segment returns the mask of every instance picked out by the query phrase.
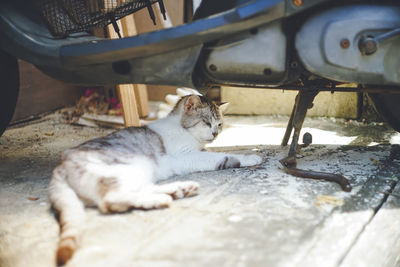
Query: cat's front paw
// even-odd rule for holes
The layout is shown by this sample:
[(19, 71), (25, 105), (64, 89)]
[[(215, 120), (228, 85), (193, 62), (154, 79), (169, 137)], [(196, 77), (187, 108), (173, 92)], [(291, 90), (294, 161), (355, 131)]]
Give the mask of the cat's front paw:
[(232, 156), (225, 156), (222, 161), (220, 161), (217, 165), (217, 170), (221, 170), (231, 168), (236, 168), (241, 167), (241, 162), (236, 158)]
[(261, 156), (254, 154), (250, 154), (252, 155), (242, 155), (242, 158), (241, 156), (240, 161), (241, 167), (253, 166), (261, 164), (263, 160)]

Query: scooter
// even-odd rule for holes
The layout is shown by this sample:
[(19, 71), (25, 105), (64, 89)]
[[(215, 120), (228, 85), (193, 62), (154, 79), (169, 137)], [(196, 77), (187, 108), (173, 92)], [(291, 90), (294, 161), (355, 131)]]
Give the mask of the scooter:
[[(292, 90), (299, 91), (282, 144), (286, 146), (293, 131), (288, 157), (280, 160), (286, 172), (297, 176), (335, 181), (346, 191), (351, 191), (351, 186), (343, 176), (296, 169), (296, 154), (300, 148), (311, 143), (311, 136), (305, 134), (302, 145), (298, 144), (300, 132), (306, 114), (318, 92), (325, 91), (366, 92), (373, 101), (377, 110), (395, 130), (400, 131), (400, 7), (399, 1), (324, 0), (203, 0), (195, 13), (185, 12), (187, 23), (180, 26), (120, 39), (107, 39), (94, 36), (90, 33), (91, 28), (115, 23), (118, 18), (146, 7), (152, 16), (152, 5), (159, 4), (161, 12), (165, 12), (162, 0), (114, 0), (111, 7), (105, 5), (103, 0), (4, 0), (0, 6), (0, 80), (2, 97), (0, 101), (1, 133), (11, 118), (18, 91), (18, 66), (15, 59), (20, 58), (33, 64), (50, 76), (68, 83), (94, 85), (133, 83), (168, 85), (196, 88), (202, 91), (223, 85)], [(192, 2), (185, 0), (185, 4)]]

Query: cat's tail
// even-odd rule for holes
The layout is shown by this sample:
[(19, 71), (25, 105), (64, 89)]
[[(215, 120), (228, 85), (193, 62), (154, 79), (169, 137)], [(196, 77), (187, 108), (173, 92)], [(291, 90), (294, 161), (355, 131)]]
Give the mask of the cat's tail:
[(80, 231), (85, 219), (84, 205), (75, 192), (69, 185), (64, 176), (61, 168), (57, 167), (53, 172), (53, 175), (50, 184), (50, 198), (53, 208), (59, 212), (60, 236), (56, 257), (57, 266), (62, 266), (72, 257), (79, 245)]

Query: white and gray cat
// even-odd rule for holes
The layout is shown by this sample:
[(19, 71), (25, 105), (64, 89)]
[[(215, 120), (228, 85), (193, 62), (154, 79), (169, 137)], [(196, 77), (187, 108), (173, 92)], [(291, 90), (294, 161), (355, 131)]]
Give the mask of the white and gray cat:
[(84, 206), (97, 206), (102, 213), (124, 212), (132, 208), (151, 209), (169, 206), (172, 200), (197, 194), (199, 184), (193, 181), (175, 182), (162, 185), (155, 184), (156, 182), (174, 175), (180, 175), (196, 172), (216, 170), (256, 165), (262, 163), (262, 158), (257, 155), (228, 154), (204, 151), (204, 145), (214, 140), (221, 130), (222, 126), (222, 114), (227, 105), (218, 106), (197, 95), (190, 95), (182, 98), (167, 117), (156, 121), (144, 127), (131, 127), (113, 133), (105, 137), (95, 139), (63, 152), (61, 164), (55, 168), (50, 184), (50, 199), (53, 206), (59, 213), (60, 231), (60, 237), (57, 254), (58, 265), (63, 265), (70, 259), (79, 245), (80, 230), (84, 220)]

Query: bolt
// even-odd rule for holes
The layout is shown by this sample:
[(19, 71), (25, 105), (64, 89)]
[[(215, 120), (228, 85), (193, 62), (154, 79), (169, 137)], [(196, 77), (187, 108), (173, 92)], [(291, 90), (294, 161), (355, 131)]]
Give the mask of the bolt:
[(340, 42), (340, 44), (341, 48), (346, 49), (350, 47), (350, 42), (347, 38), (343, 38)]
[(377, 50), (377, 42), (374, 38), (373, 36), (362, 36), (360, 39), (358, 44), (359, 48), (360, 51), (362, 55), (370, 55), (376, 52)]
[(364, 44), (364, 51), (366, 55), (370, 55), (376, 52), (377, 48), (377, 44), (375, 40), (373, 39), (367, 39), (363, 42)]
[(302, 0), (293, 0), (293, 4), (297, 7), (298, 7), (302, 6), (303, 2)]
[(267, 68), (263, 70), (264, 75), (267, 75), (268, 76), (272, 74), (272, 73), (271, 69)]
[(212, 64), (210, 66), (209, 64), (209, 69), (212, 71), (216, 71), (217, 69), (216, 65)]

